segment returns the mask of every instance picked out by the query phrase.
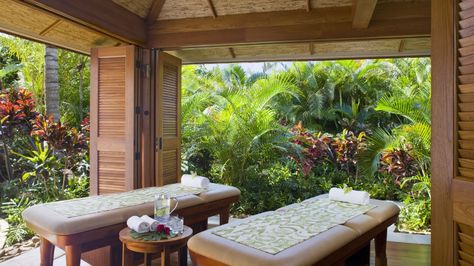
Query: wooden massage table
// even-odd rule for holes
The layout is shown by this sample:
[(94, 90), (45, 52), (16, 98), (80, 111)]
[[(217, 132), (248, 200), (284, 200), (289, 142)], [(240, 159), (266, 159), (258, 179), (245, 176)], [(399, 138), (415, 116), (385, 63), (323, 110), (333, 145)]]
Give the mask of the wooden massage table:
[[(370, 255), (370, 241), (375, 238), (376, 265), (386, 265), (386, 245), (387, 227), (395, 222), (399, 213), (398, 206), (390, 202), (375, 200), (371, 200), (371, 205), (376, 206), (363, 214), (359, 214), (343, 223), (310, 237), (282, 250), (272, 253), (271, 245), (264, 251), (258, 243), (278, 242), (282, 235), (288, 235), (284, 228), (280, 235), (276, 232), (276, 238), (269, 238), (259, 242), (257, 237), (250, 237), (256, 246), (251, 247), (247, 244), (242, 244), (240, 237), (246, 234), (252, 234), (252, 231), (242, 229), (249, 223), (255, 223), (254, 231), (263, 230), (270, 227), (271, 223), (264, 224), (265, 216), (275, 214), (271, 212), (267, 212), (225, 225), (217, 227), (195, 235), (188, 241), (188, 247), (192, 260), (200, 266), (209, 265), (237, 265), (241, 266), (252, 265), (264, 266), (271, 265), (369, 265)], [(293, 207), (290, 205), (274, 212), (280, 211), (286, 212)], [(325, 194), (312, 199), (324, 199), (329, 200)], [(238, 237), (238, 239), (227, 238), (230, 236)], [(227, 236), (218, 235), (227, 232)], [(258, 219), (262, 223), (259, 228)], [(240, 231), (240, 236), (234, 234)], [(237, 229), (239, 224), (241, 229)]]
[[(55, 246), (65, 250), (67, 266), (79, 266), (81, 258), (93, 265), (121, 265), (121, 246), (118, 236), (119, 231), (126, 226), (126, 220), (133, 215), (153, 215), (153, 196), (150, 201), (126, 207), (104, 206), (108, 210), (78, 216), (74, 209), (69, 208), (75, 205), (75, 201), (80, 199), (53, 203), (54, 208), (47, 204), (36, 205), (28, 208), (22, 214), (27, 226), (40, 236), (41, 265), (52, 265)], [(231, 204), (238, 201), (240, 197), (240, 191), (234, 187), (211, 183), (208, 189), (197, 194), (188, 194), (177, 197), (178, 206), (173, 214), (178, 214), (184, 217), (185, 224), (193, 228), (194, 232), (199, 232), (207, 229), (207, 223), (208, 217), (219, 214), (221, 224), (227, 223), (229, 218), (229, 208)], [(100, 200), (110, 195), (87, 197), (84, 200), (99, 199), (98, 204), (102, 204)], [(114, 196), (126, 195), (131, 192), (123, 192)], [(90, 209), (98, 208), (95, 203), (90, 205)], [(133, 192), (143, 190), (134, 190)]]

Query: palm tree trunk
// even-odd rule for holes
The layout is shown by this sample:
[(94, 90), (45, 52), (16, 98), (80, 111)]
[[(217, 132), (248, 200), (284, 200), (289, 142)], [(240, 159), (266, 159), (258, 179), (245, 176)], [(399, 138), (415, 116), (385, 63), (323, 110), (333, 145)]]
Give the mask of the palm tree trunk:
[(60, 118), (59, 101), (59, 92), (58, 69), (58, 52), (56, 47), (48, 46), (48, 44), (45, 48), (45, 53), (44, 74), (45, 72), (44, 87), (45, 98), (46, 112), (47, 116), (52, 116), (54, 121), (58, 122)]

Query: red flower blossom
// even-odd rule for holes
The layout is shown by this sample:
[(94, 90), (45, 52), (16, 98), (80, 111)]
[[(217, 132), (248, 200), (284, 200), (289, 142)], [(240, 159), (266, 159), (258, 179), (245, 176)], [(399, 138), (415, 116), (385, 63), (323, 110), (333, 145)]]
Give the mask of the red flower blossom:
[(157, 232), (159, 233), (163, 233), (165, 230), (165, 225), (163, 224), (159, 224), (156, 229)]

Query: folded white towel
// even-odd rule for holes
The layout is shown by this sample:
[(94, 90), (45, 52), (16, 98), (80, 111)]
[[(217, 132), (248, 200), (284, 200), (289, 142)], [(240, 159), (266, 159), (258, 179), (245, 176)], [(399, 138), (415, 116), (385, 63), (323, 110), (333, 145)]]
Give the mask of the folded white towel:
[(184, 174), (181, 179), (181, 184), (192, 187), (201, 188), (208, 188), (210, 182), (208, 178), (200, 176), (195, 176), (187, 174)]
[(345, 193), (343, 189), (337, 188), (331, 188), (329, 192), (329, 199), (331, 200), (340, 201), (358, 204), (364, 205), (368, 205), (370, 200), (370, 196), (368, 192), (363, 191), (359, 191), (353, 190), (347, 193)]
[(139, 218), (144, 221), (148, 224), (150, 232), (151, 231), (156, 231), (157, 227), (159, 224), (160, 223), (156, 220), (152, 218), (147, 215), (144, 215)]
[(135, 231), (139, 233), (144, 233), (149, 231), (149, 227), (148, 223), (147, 223), (139, 217), (137, 216), (131, 216), (127, 221), (127, 225), (130, 229)]

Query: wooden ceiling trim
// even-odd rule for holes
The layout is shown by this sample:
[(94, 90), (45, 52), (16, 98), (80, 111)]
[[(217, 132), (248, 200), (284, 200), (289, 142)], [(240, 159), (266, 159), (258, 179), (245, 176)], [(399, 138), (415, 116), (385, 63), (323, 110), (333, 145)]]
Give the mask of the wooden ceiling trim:
[(255, 28), (265, 26), (284, 26), (291, 25), (314, 24), (329, 22), (351, 22), (351, 7), (343, 7), (341, 8), (329, 8), (313, 9), (309, 12), (303, 10), (281, 11), (270, 12), (220, 16), (215, 19), (209, 17), (172, 20), (161, 20), (150, 28), (149, 31), (156, 34), (183, 32), (200, 31), (222, 30), (244, 28)]
[(164, 3), (165, 5), (166, 0), (154, 0), (151, 7), (149, 12), (146, 18), (146, 21), (148, 25), (152, 25), (155, 23), (159, 16), (162, 10)]
[(207, 0), (208, 5), (210, 10), (211, 10), (212, 16), (215, 18), (217, 18), (217, 13), (214, 5), (212, 1), (213, 0)]
[(207, 46), (217, 46), (238, 44), (293, 42), (304, 42), (338, 40), (342, 39), (355, 40), (382, 38), (401, 38), (430, 36), (431, 31), (430, 27), (431, 19), (430, 4), (426, 2), (404, 2), (400, 3), (379, 3), (371, 21), (371, 28), (353, 30), (352, 10), (351, 6), (324, 8), (314, 8), (309, 12), (302, 10), (284, 11), (220, 16), (216, 18), (202, 18), (167, 20), (161, 20), (148, 29), (149, 47), (158, 48), (177, 48)]
[(322, 41), (345, 40), (389, 39), (403, 37), (430, 37), (430, 20), (424, 18), (416, 19), (402, 19), (381, 21), (366, 29), (352, 30), (352, 22), (332, 23), (326, 23), (299, 25), (283, 26), (264, 26), (256, 28), (231, 29), (227, 30), (205, 31), (162, 34), (151, 32), (149, 36), (150, 40), (148, 46), (155, 48), (175, 48), (217, 46), (239, 44), (277, 43), (284, 42), (301, 42)]
[(202, 57), (198, 59), (196, 58), (187, 58), (186, 55), (177, 51), (167, 52), (183, 59), (183, 64), (204, 64), (227, 63), (237, 63), (260, 62), (285, 61), (308, 61), (350, 59), (365, 59), (388, 58), (409, 57), (430, 56), (430, 51), (405, 51), (400, 53), (396, 52), (380, 51), (375, 52), (371, 51), (354, 53), (341, 51), (321, 54), (315, 53), (314, 55), (304, 54), (283, 54), (271, 56), (260, 57), (241, 55), (235, 58), (223, 57), (208, 58)]
[(52, 30), (62, 22), (62, 20), (61, 19), (57, 19), (57, 20), (47, 27), (42, 31), (38, 34), (42, 36), (44, 36), (45, 35)]
[(107, 34), (129, 43), (142, 44), (146, 43), (147, 39), (145, 21), (137, 15), (129, 11), (123, 7), (111, 1), (82, 0), (78, 1), (50, 0), (23, 0), (21, 1), (42, 9), (67, 19), (86, 26), (90, 28)]
[(353, 8), (353, 20), (352, 24), (353, 28), (358, 29), (363, 29), (368, 28), (377, 4), (377, 0), (355, 0)]

